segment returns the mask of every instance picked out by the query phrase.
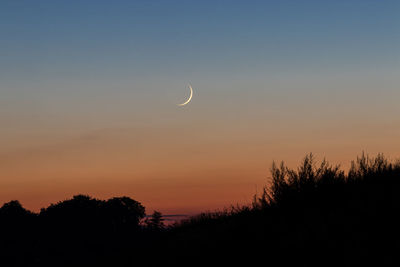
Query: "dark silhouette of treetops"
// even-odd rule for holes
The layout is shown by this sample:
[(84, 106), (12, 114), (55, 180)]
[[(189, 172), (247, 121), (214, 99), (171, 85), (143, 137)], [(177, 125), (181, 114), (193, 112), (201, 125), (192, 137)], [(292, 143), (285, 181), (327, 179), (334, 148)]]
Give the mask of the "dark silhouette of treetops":
[(212, 266), (224, 266), (236, 264), (247, 266), (259, 264), (275, 266), (359, 266), (363, 265), (398, 266), (399, 262), (397, 255), (400, 248), (399, 212), (400, 208), (400, 162), (389, 162), (381, 153), (371, 158), (363, 154), (354, 161), (347, 172), (325, 160), (317, 164), (312, 154), (308, 154), (297, 169), (288, 168), (284, 163), (272, 164), (269, 185), (265, 187), (261, 195), (255, 195), (252, 204), (247, 206), (236, 206), (220, 211), (203, 213), (169, 226), (165, 226), (163, 216), (158, 210), (147, 216), (141, 203), (128, 197), (117, 197), (106, 200), (101, 200), (84, 195), (77, 195), (72, 198), (53, 204), (36, 213), (26, 210), (16, 199), (4, 204), (0, 209), (0, 266), (165, 266), (173, 264), (177, 266), (195, 265)]

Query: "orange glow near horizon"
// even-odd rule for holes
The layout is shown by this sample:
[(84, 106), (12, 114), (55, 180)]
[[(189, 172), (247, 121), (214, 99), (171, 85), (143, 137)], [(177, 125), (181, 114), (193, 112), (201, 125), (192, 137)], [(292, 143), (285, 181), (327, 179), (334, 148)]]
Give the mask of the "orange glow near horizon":
[[(246, 133), (241, 128), (234, 131), (220, 129), (208, 134), (194, 129), (181, 132), (168, 128), (164, 129), (138, 132), (133, 130), (115, 130), (100, 131), (62, 142), (44, 144), (36, 148), (15, 150), (11, 153), (1, 155), (1, 166), (2, 172), (0, 201), (5, 202), (18, 198), (27, 209), (38, 211), (52, 203), (70, 198), (76, 194), (85, 194), (102, 199), (125, 195), (141, 202), (149, 213), (153, 210), (159, 210), (167, 214), (194, 214), (199, 212), (221, 209), (238, 204), (249, 204), (254, 194), (268, 184), (270, 175), (269, 169), (273, 160), (278, 161), (284, 160), (289, 167), (296, 167), (307, 152), (314, 152), (318, 161), (325, 157), (333, 164), (340, 164), (346, 170), (352, 160), (364, 150), (372, 155), (383, 151), (390, 159), (396, 159), (400, 143), (393, 132), (386, 135), (385, 141), (364, 139), (355, 134), (356, 138), (327, 129), (323, 132), (303, 130), (295, 134), (285, 131), (280, 135), (271, 130), (274, 138), (267, 137), (268, 131), (253, 131)], [(368, 140), (370, 144), (367, 148), (362, 145)], [(365, 130), (360, 127), (360, 133)]]

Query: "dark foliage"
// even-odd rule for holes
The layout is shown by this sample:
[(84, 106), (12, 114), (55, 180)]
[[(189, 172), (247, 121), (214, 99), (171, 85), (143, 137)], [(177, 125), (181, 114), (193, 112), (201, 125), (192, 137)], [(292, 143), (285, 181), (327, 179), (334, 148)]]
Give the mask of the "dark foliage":
[(173, 229), (162, 245), (168, 248), (164, 255), (168, 262), (178, 264), (183, 261), (194, 262), (204, 265), (238, 265), (246, 266), (259, 265), (284, 266), (343, 266), (384, 265), (399, 266), (398, 253), (400, 246), (399, 214), (400, 208), (400, 163), (389, 163), (382, 155), (372, 158), (363, 155), (355, 161), (347, 174), (337, 166), (332, 166), (325, 160), (317, 167), (312, 154), (306, 156), (299, 168), (295, 170), (286, 167), (284, 163), (278, 165), (273, 163), (271, 170), (272, 177), (270, 186), (266, 188), (261, 196), (255, 196), (252, 207), (239, 207), (223, 212), (202, 214), (181, 223)]
[(126, 197), (114, 198), (104, 201), (81, 195), (52, 205), (37, 214), (25, 210), (18, 201), (12, 201), (0, 207), (1, 247), (0, 266), (171, 266), (227, 266), (231, 265), (252, 266), (361, 266), (365, 265), (398, 266), (399, 262), (397, 257), (400, 246), (399, 214), (400, 208), (400, 162), (391, 163), (381, 155), (371, 159), (364, 154), (355, 161), (347, 173), (325, 161), (317, 165), (312, 154), (306, 156), (299, 168), (295, 170), (286, 167), (284, 163), (271, 165), (271, 183), (260, 196), (255, 196), (252, 205), (247, 207), (233, 207), (222, 212), (204, 213), (169, 227), (164, 227), (161, 213), (156, 212), (141, 224), (145, 214), (144, 207), (138, 202)]
[[(127, 197), (113, 198), (106, 201), (96, 199), (83, 195), (76, 195), (71, 199), (52, 204), (47, 208), (41, 210), (39, 214), (34, 214), (24, 209), (18, 201), (12, 201), (3, 205), (0, 211), (0, 225), (2, 232), (0, 266), (48, 266), (53, 265), (62, 266), (101, 265), (114, 262), (114, 258), (119, 258), (119, 254), (127, 249), (140, 246), (141, 232), (139, 222), (145, 215), (145, 209), (140, 203)], [(124, 259), (125, 263), (130, 259)]]
[(165, 229), (164, 220), (164, 219), (161, 212), (157, 211), (154, 211), (150, 218), (146, 219), (145, 224), (148, 229), (152, 231), (160, 231), (164, 229)]

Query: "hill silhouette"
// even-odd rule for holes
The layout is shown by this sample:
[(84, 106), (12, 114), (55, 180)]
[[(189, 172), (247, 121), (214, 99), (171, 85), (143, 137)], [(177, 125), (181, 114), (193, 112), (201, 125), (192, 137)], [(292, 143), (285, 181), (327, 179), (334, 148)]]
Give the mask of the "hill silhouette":
[(281, 266), (360, 266), (364, 265), (393, 266), (399, 265), (398, 254), (400, 246), (399, 214), (400, 208), (400, 162), (390, 162), (381, 154), (371, 158), (364, 154), (351, 164), (350, 170), (346, 172), (324, 160), (318, 166), (310, 153), (297, 169), (289, 169), (284, 163), (271, 165), (271, 185), (266, 186), (262, 194), (254, 197), (252, 205), (233, 207), (220, 212), (204, 213), (167, 227), (163, 223), (162, 213), (156, 212), (149, 218), (145, 219), (145, 208), (138, 202), (128, 197), (123, 197), (100, 200), (82, 195), (78, 195), (45, 208), (37, 214), (24, 209), (18, 201), (6, 202), (0, 209), (0, 227), (1, 231), (0, 252), (0, 266), (213, 266), (239, 265), (244, 266), (262, 265)]

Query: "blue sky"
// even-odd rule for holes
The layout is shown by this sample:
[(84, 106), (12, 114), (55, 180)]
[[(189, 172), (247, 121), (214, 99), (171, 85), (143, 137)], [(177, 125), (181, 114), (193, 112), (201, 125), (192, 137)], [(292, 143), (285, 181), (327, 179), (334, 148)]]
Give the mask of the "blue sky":
[(398, 48), (400, 40), (398, 32), (400, 4), (396, 1), (117, 1), (112, 4), (106, 1), (2, 1), (0, 10), (1, 20), (0, 32), (2, 36), (1, 52), (2, 56), (1, 70), (9, 75), (27, 75), (38, 76), (50, 73), (56, 77), (96, 75), (112, 78), (135, 75), (141, 76), (168, 75), (194, 75), (198, 72), (248, 72), (261, 69), (284, 71), (301, 68), (316, 70), (322, 67), (335, 68), (361, 68), (369, 65), (387, 67), (397, 66), (399, 58)]

